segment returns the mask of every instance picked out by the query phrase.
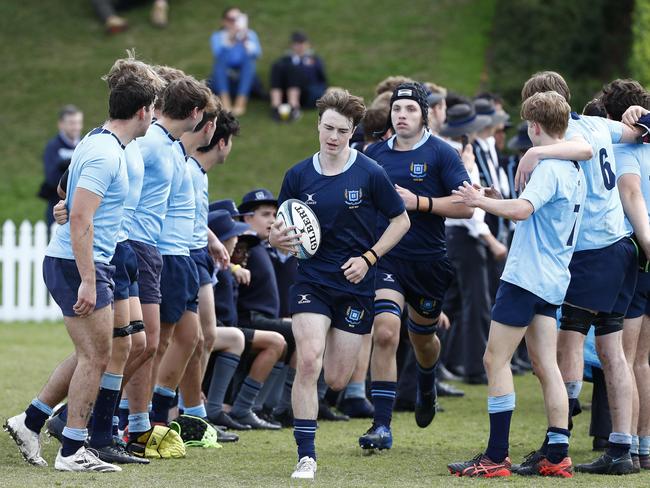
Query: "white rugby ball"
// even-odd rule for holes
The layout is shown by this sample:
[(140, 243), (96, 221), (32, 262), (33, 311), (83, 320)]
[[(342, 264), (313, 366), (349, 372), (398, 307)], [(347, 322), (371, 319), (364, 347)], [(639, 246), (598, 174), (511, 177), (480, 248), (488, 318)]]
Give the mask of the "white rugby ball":
[(321, 232), (320, 225), (316, 216), (309, 206), (297, 199), (290, 199), (283, 202), (279, 208), (277, 214), (277, 218), (282, 220), (287, 227), (294, 226), (302, 233), (299, 243), (296, 257), (300, 259), (307, 259), (312, 257), (317, 251), (319, 247), (321, 239)]

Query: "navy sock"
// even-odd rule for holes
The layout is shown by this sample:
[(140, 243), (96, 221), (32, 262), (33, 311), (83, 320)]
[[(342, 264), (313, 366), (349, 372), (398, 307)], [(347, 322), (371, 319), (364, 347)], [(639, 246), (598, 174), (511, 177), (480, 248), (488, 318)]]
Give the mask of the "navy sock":
[(61, 454), (63, 457), (67, 457), (77, 452), (83, 446), (87, 437), (88, 429), (82, 429), (70, 428), (66, 426), (63, 431), (63, 437), (61, 450)]
[(249, 413), (262, 386), (263, 385), (249, 376), (244, 380), (230, 413), (234, 418), (243, 417)]
[(66, 403), (62, 408), (57, 415), (57, 417), (65, 423), (67, 423), (68, 411), (68, 407)]
[(29, 429), (38, 434), (39, 434), (48, 418), (52, 413), (52, 408), (46, 404), (35, 398), (25, 411), (26, 415), (25, 424)]
[(277, 362), (272, 369), (269, 375), (266, 379), (255, 401), (255, 409), (259, 410), (268, 405), (273, 405), (269, 402), (269, 398), (275, 395), (276, 388), (281, 388), (278, 384), (278, 379), (284, 370), (284, 362)]
[(216, 418), (222, 410), (224, 400), (228, 387), (240, 361), (240, 356), (232, 353), (225, 352), (217, 353), (213, 368), (213, 372), (208, 392), (206, 409), (209, 418)]
[(149, 414), (146, 412), (142, 412), (129, 415), (128, 420), (129, 436), (129, 440), (132, 441), (136, 440), (142, 433), (146, 432), (151, 429)]
[(488, 397), (488, 409), (490, 421), (490, 435), (487, 449), (485, 453), (492, 461), (499, 463), (503, 461), (508, 456), (510, 423), (515, 406), (515, 394), (512, 393), (497, 397)]
[[(433, 391), (435, 383), (435, 363), (431, 368), (426, 368), (422, 366), (416, 361), (417, 368), (416, 373), (417, 387), (418, 385), (417, 392), (418, 396), (423, 393), (428, 393)], [(415, 400), (419, 403), (420, 399)]]
[(547, 432), (545, 435), (542, 445), (539, 450), (544, 456), (546, 456), (548, 452), (548, 429)]
[(389, 381), (371, 381), (371, 392), (372, 402), (375, 408), (374, 418), (373, 420), (375, 424), (382, 425), (390, 427), (396, 394), (397, 383)]
[(119, 397), (122, 379), (122, 375), (118, 375), (110, 373), (104, 373), (102, 377), (99, 392), (94, 406), (91, 427), (91, 431), (90, 446), (94, 448), (101, 448), (112, 444), (113, 416)]
[(570, 430), (552, 427), (549, 427), (547, 431), (547, 438), (548, 440), (546, 458), (552, 463), (556, 464), (560, 462), (568, 456)]
[(175, 391), (169, 388), (163, 387), (159, 385), (156, 385), (152, 397), (152, 410), (150, 416), (152, 422), (155, 422), (167, 424), (169, 416), (169, 411), (174, 403), (175, 395)]
[(310, 457), (316, 460), (315, 443), (315, 437), (317, 425), (317, 421), (310, 419), (296, 419), (294, 421), (294, 436), (297, 446), (298, 460), (306, 456)]

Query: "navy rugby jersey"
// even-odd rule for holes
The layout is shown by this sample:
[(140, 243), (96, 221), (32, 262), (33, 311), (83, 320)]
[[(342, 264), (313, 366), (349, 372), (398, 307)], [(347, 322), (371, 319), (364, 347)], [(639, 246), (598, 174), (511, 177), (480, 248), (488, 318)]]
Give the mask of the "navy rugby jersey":
[(278, 200), (279, 204), (288, 199), (295, 198), (304, 202), (313, 210), (319, 221), (321, 229), (321, 243), (317, 252), (312, 258), (299, 261), (296, 282), (319, 284), (363, 296), (374, 296), (375, 267), (372, 267), (360, 283), (355, 285), (347, 280), (341, 267), (349, 258), (360, 256), (374, 245), (381, 234), (376, 234), (376, 222), (381, 213), (387, 220), (404, 213), (404, 204), (382, 168), (368, 157), (352, 149), (348, 161), (341, 174), (330, 176), (322, 175), (318, 153), (294, 166), (286, 173)]
[(217, 273), (217, 284), (213, 287), (214, 292), (215, 310), (217, 319), (227, 326), (237, 326), (238, 320), (236, 303), (238, 288), (236, 281), (230, 270), (219, 270)]
[[(384, 168), (391, 182), (409, 190), (417, 195), (437, 198), (451, 195), (451, 191), (470, 179), (456, 151), (447, 143), (426, 132), (421, 140), (410, 151), (398, 151), (393, 149), (394, 136), (386, 141), (374, 144), (367, 148), (366, 155), (375, 160)], [(404, 259), (419, 261), (427, 261), (439, 259), (446, 254), (444, 217), (429, 213), (411, 211), (409, 215), (411, 222), (411, 228), (398, 244), (390, 251), (389, 255)], [(388, 225), (387, 219), (381, 217), (378, 221), (378, 235), (385, 230)]]

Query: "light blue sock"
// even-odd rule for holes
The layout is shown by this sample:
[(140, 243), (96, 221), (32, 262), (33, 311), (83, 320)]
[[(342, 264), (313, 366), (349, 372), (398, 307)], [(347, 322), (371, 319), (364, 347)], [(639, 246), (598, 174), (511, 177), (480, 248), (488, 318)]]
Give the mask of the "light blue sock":
[(200, 403), (200, 405), (192, 407), (185, 407), (184, 410), (184, 414), (202, 418), (206, 418), (207, 417), (207, 413), (204, 405)]
[(639, 455), (640, 442), (639, 441), (639, 436), (636, 435), (632, 435), (632, 438), (630, 450), (630, 454)]
[(650, 436), (640, 436), (639, 439), (639, 455), (644, 456), (649, 456), (650, 454)]
[(344, 398), (348, 399), (349, 398), (354, 398), (361, 399), (366, 398), (366, 393), (365, 382), (350, 382), (347, 386), (344, 393)]

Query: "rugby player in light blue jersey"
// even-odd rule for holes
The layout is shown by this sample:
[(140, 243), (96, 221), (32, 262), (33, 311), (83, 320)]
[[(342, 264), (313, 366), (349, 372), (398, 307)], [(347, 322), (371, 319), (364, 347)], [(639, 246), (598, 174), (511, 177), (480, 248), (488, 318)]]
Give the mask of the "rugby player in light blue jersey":
[[(365, 111), (362, 100), (341, 89), (332, 89), (317, 101), (320, 151), (294, 166), (285, 175), (278, 203), (291, 198), (306, 201), (319, 219), (322, 239), (319, 249), (313, 257), (299, 263), (296, 282), (291, 289), (290, 308), (298, 359), (292, 393), (294, 421), (294, 435), (298, 449), (298, 463), (291, 478), (314, 479), (316, 468), (315, 436), (318, 407), (317, 382), (322, 368), (327, 384), (338, 391), (347, 385), (355, 367), (363, 336), (372, 330), (375, 268), (376, 261), (396, 245), (409, 228), (409, 219), (401, 199), (382, 168), (374, 161), (349, 147), (349, 141)], [(272, 226), (269, 243), (284, 252), (293, 252), (296, 239), (292, 234), (295, 227), (283, 228), (280, 220)], [(382, 233), (376, 233), (375, 224), (380, 213), (390, 222)]]
[[(650, 275), (647, 271), (647, 258), (650, 254), (650, 217), (648, 211), (650, 207), (650, 147), (646, 144), (616, 144), (614, 147), (617, 183), (623, 207), (625, 211), (627, 228), (634, 231), (634, 240), (638, 243), (640, 256), (639, 263), (643, 266), (638, 272), (636, 289), (631, 303), (626, 313), (622, 337), (624, 352), (633, 377), (632, 408), (632, 440), (630, 452), (635, 470), (650, 468), (650, 364), (648, 360), (650, 353), (650, 329), (644, 321), (644, 317), (650, 316)], [(630, 106), (642, 106), (646, 109), (650, 107), (650, 96), (641, 84), (633, 80), (618, 79), (605, 86), (600, 98), (609, 118), (619, 121)]]
[[(583, 368), (583, 344), (591, 324), (595, 326), (596, 344), (607, 382), (612, 419), (612, 431), (606, 452), (592, 463), (576, 465), (576, 471), (625, 474), (634, 470), (629, 453), (631, 442), (630, 427), (631, 423), (632, 377), (626, 362), (621, 340), (624, 316), (634, 293), (637, 271), (636, 247), (630, 238), (631, 232), (625, 227), (624, 213), (616, 183), (616, 167), (612, 144), (622, 142), (635, 142), (640, 132), (621, 123), (598, 117), (582, 116), (572, 111), (566, 136), (566, 140), (587, 141), (592, 148), (593, 157), (581, 163), (587, 183), (587, 195), (582, 226), (577, 238), (576, 249), (570, 265), (571, 280), (562, 308), (561, 329), (558, 339), (558, 362), (567, 388), (570, 413), (575, 407), (582, 386)], [(522, 90), (522, 101), (540, 91), (555, 90), (570, 101), (570, 91), (564, 79), (557, 73), (548, 71), (535, 74), (525, 84)], [(520, 162), (516, 179), (521, 180), (531, 166), (531, 159), (525, 155)], [(547, 448), (548, 435), (541, 449), (543, 455)], [(557, 144), (548, 148), (557, 150)], [(528, 461), (535, 462), (535, 456)]]
[(151, 428), (149, 419), (148, 406), (156, 376), (152, 361), (158, 347), (160, 330), (160, 279), (162, 268), (162, 257), (157, 246), (167, 211), (177, 150), (173, 146), (183, 133), (192, 130), (201, 120), (210, 95), (203, 84), (191, 77), (187, 76), (169, 83), (162, 94), (161, 115), (150, 127), (144, 137), (138, 139), (145, 169), (142, 188), (139, 203), (130, 220), (129, 242), (138, 259), (138, 288), (145, 327), (146, 347), (134, 365), (136, 369), (126, 389), (129, 401), (129, 438), (133, 441)]
[[(490, 435), (486, 451), (468, 461), (449, 464), (449, 471), (456, 476), (479, 477), (498, 477), (511, 475), (511, 463), (508, 455), (510, 422), (515, 406), (515, 394), (510, 363), (513, 355), (524, 337), (542, 387), (548, 423), (549, 446), (546, 454), (536, 462), (535, 475), (572, 477), (572, 464), (568, 454), (568, 399), (556, 358), (557, 336), (556, 313), (563, 300), (571, 278), (568, 267), (575, 248), (580, 228), (586, 193), (585, 176), (578, 163), (547, 158), (536, 167), (526, 188), (517, 199), (507, 200), (489, 198), (468, 183), (454, 192), (461, 195), (465, 204), (518, 222), (494, 305), (484, 363), (488, 378), (488, 411), (490, 419)], [(568, 125), (570, 106), (558, 92), (536, 93), (522, 104), (521, 117), (528, 122), (528, 134), (535, 147), (561, 142)]]
[[(219, 100), (205, 86), (209, 96), (202, 119), (192, 131), (185, 132), (174, 146), (175, 153), (174, 168), (168, 210), (157, 245), (163, 257), (163, 267), (161, 277), (161, 290), (162, 298), (160, 310), (161, 327), (160, 342), (155, 362), (159, 364), (158, 374), (154, 389), (151, 416), (154, 421), (166, 423), (175, 393), (190, 358), (201, 337), (201, 330), (197, 311), (199, 283), (199, 276), (195, 262), (190, 256), (196, 217), (196, 199), (192, 178), (189, 154), (209, 143), (216, 128), (215, 123), (220, 106)], [(190, 414), (199, 417), (207, 417), (200, 399), (191, 398), (185, 406), (190, 408)]]
[(109, 119), (104, 125), (89, 132), (73, 153), (66, 190), (70, 221), (58, 229), (47, 249), (43, 267), (47, 288), (63, 312), (66, 327), (75, 347), (75, 356), (64, 361), (54, 372), (43, 389), (24, 413), (8, 420), (4, 427), (13, 437), (26, 460), (32, 464), (42, 466), (47, 464), (40, 455), (38, 435), (54, 406), (67, 396), (69, 407), (67, 424), (62, 433), (62, 447), (56, 457), (55, 468), (64, 471), (120, 471), (119, 467), (104, 462), (84, 447), (87, 436), (87, 424), (110, 357), (113, 326), (113, 268), (110, 264), (114, 254), (129, 186), (124, 148), (136, 137), (143, 135), (151, 123), (156, 90), (149, 71), (124, 64), (122, 76), (110, 87), (109, 106)]

